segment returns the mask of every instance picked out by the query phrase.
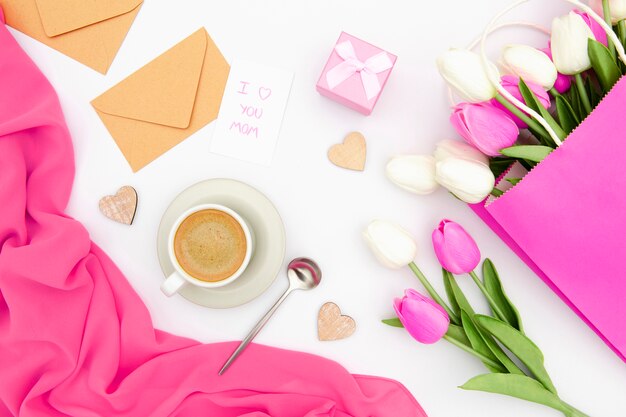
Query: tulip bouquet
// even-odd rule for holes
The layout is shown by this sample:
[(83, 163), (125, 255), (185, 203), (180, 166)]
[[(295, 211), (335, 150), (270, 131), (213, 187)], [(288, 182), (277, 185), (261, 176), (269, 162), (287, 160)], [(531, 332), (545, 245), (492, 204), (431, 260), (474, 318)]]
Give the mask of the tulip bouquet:
[[(492, 20), (479, 39), (465, 49), (453, 49), (443, 54), (436, 64), (448, 85), (451, 98), (461, 97), (464, 101), (453, 106), (451, 123), (464, 140), (445, 140), (438, 143), (433, 155), (403, 155), (390, 160), (386, 169), (387, 178), (404, 189), (417, 194), (429, 194), (442, 185), (468, 206), (626, 363), (626, 325), (615, 317), (626, 318), (626, 282), (623, 278), (623, 261), (626, 257), (623, 233), (626, 228), (626, 180), (623, 156), (626, 152), (626, 120), (623, 116), (626, 94), (626, 0), (595, 0), (585, 4), (577, 0), (565, 0), (576, 5), (578, 9), (554, 19), (551, 30), (540, 28), (552, 38), (546, 48), (538, 49), (525, 45), (510, 45), (502, 50), (499, 68), (489, 61), (485, 53), (485, 40), (495, 29), (512, 24), (495, 25), (498, 19), (526, 0), (519, 0)], [(472, 51), (480, 44), (480, 54)]]
[[(442, 266), (443, 280), (448, 302), (443, 299), (414, 262), (417, 251), (415, 242), (407, 232), (394, 224), (378, 220), (371, 223), (363, 234), (374, 255), (385, 265), (393, 268), (410, 267), (431, 297), (426, 297), (414, 289), (406, 289), (404, 297), (395, 299), (393, 306), (398, 317), (382, 321), (386, 324), (396, 327), (404, 327), (413, 338), (424, 344), (431, 344), (444, 339), (482, 361), (489, 372), (470, 379), (460, 388), (503, 394), (545, 405), (560, 411), (567, 417), (586, 417), (584, 413), (563, 401), (559, 396), (544, 366), (543, 354), (525, 333), (520, 314), (505, 292), (494, 265), (488, 258), (482, 264), (482, 279), (474, 272), (481, 260), (481, 254), (474, 240), (458, 223), (443, 219), (431, 235), (436, 256)], [(487, 300), (491, 310), (489, 315), (477, 313), (463, 293), (454, 276), (466, 274), (471, 277)]]
[[(454, 105), (450, 119), (451, 124), (468, 145), (447, 141), (440, 144), (433, 155), (412, 155), (393, 158), (387, 166), (387, 176), (401, 187), (417, 194), (430, 194), (440, 185), (465, 202), (475, 204), (492, 194), (497, 197), (504, 192), (494, 187), (497, 178), (516, 161), (529, 172), (560, 145), (577, 126), (583, 122), (626, 71), (624, 48), (626, 44), (626, 0), (592, 0), (590, 6), (571, 0), (583, 8), (554, 19), (547, 48), (539, 49), (526, 45), (508, 45), (502, 50), (499, 68), (479, 54), (471, 50), (478, 42), (466, 49), (451, 49), (437, 59), (438, 70), (450, 89), (464, 101)], [(512, 177), (506, 179), (512, 186), (520, 182), (521, 177)], [(594, 11), (604, 16), (605, 22), (599, 21)]]

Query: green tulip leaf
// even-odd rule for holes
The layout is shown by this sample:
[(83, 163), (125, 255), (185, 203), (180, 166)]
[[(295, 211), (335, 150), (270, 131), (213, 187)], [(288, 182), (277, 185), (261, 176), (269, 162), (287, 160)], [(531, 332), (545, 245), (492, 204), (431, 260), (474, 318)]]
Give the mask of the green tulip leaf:
[(518, 330), (523, 333), (523, 328), (521, 318), (518, 311), (506, 294), (494, 265), (490, 259), (486, 259), (483, 263), (482, 270), (484, 282), (488, 292), (496, 304), (505, 316), (506, 322)]
[[(540, 114), (546, 121), (554, 131), (560, 139), (564, 139), (567, 135), (566, 133), (556, 121), (550, 113), (541, 103), (537, 97), (524, 81), (523, 79), (520, 79), (519, 84), (519, 89), (522, 96), (527, 105), (536, 112)], [(532, 105), (528, 103), (534, 103)]]
[(503, 322), (492, 317), (481, 315), (477, 315), (473, 318), (480, 327), (493, 336), (515, 355), (532, 373), (535, 377), (546, 389), (555, 394), (557, 393), (555, 388), (544, 366), (544, 358), (541, 351), (531, 340), (518, 330)]
[(558, 117), (561, 124), (566, 132), (569, 133), (575, 129), (580, 123), (570, 103), (562, 96), (556, 96), (556, 108)]
[(500, 346), (493, 338), (492, 336), (479, 327), (477, 328), (483, 339), (487, 345), (493, 353), (504, 366), (508, 372), (514, 374), (525, 375), (523, 371), (512, 361)]
[(490, 158), (489, 163), (490, 168), (496, 179), (509, 168), (517, 159), (506, 157), (497, 157), (495, 158)]
[(519, 81), (519, 89), (522, 96), (523, 100), (527, 106), (534, 110), (534, 111), (539, 113), (541, 108), (543, 107), (532, 91), (521, 78)]
[(393, 327), (404, 328), (404, 327), (399, 318), (392, 318), (388, 319), (382, 320), (382, 323)]
[(453, 309), (454, 309), (455, 304), (459, 310), (459, 316), (461, 310), (466, 312), (472, 316), (475, 312), (456, 281), (455, 277), (448, 271), (442, 268), (445, 289)]
[(453, 290), (451, 281), (454, 279), (451, 273), (443, 268), (442, 269), (442, 273), (444, 286), (448, 300), (453, 311), (460, 317), (461, 310)]
[(578, 120), (582, 121), (586, 116), (580, 97), (580, 95), (577, 88), (570, 88), (570, 102)]
[(541, 145), (548, 146), (554, 146), (554, 143), (552, 139), (545, 129), (543, 129), (540, 131), (534, 129), (530, 127), (528, 127), (529, 132), (539, 141)]
[(620, 70), (607, 47), (601, 43), (593, 39), (588, 39), (588, 53), (592, 67), (598, 78), (600, 84), (604, 93), (608, 93), (621, 76), (622, 75)]
[[(462, 316), (464, 328), (469, 327), (470, 329), (465, 328), (467, 336), (470, 340), (474, 349), (484, 354), (484, 352), (480, 350), (485, 346), (494, 355), (485, 355), (490, 357), (495, 355), (496, 362), (500, 362), (506, 369), (495, 370), (486, 364), (488, 368), (493, 372), (502, 372), (506, 371), (517, 374), (524, 375), (524, 372), (511, 360), (500, 346), (493, 338), (492, 336), (476, 325), (476, 323), (470, 315), (464, 312), (463, 311)], [(480, 338), (480, 341), (474, 338)]]
[(517, 185), (522, 179), (523, 178), (507, 178), (506, 181), (513, 185)]
[(446, 336), (455, 340), (471, 348), (472, 346), (470, 341), (467, 336), (463, 327), (452, 324), (450, 324), (447, 333), (446, 331)]
[(485, 363), (485, 365), (491, 372), (503, 372), (507, 370), (512, 373), (524, 374), (507, 355), (492, 337), (481, 329), (477, 327), (472, 318), (475, 314), (473, 309), (467, 300), (457, 283), (453, 275), (444, 269), (444, 282), (446, 286), (446, 290), (450, 289), (449, 295), (454, 302), (450, 303), (458, 305), (461, 311), (460, 315), (462, 320), (463, 329), (473, 348), (477, 351), (493, 360), (502, 364), (506, 369), (500, 367), (496, 368), (489, 364)]
[[(522, 96), (522, 100), (525, 104), (536, 112), (540, 113), (539, 107), (542, 107), (539, 102), (535, 98), (532, 92), (523, 81), (521, 78), (518, 87)], [(528, 129), (541, 143), (547, 145), (551, 142), (551, 138), (547, 132), (544, 128), (540, 126), (540, 130), (536, 130), (529, 126)]]
[(602, 92), (599, 92), (596, 88), (591, 77), (587, 77), (585, 80), (585, 84), (586, 88), (590, 101), (592, 109), (593, 109), (598, 105), (601, 100), (603, 96)]
[[(498, 359), (483, 338), (478, 328), (471, 317), (466, 311), (462, 311), (461, 314), (463, 327), (473, 349), (479, 353), (487, 357), (498, 364)], [(497, 368), (486, 362), (484, 362), (485, 366), (492, 372), (506, 372), (505, 368), (501, 366)]]
[(543, 129), (540, 131), (534, 129), (530, 127), (528, 127), (529, 132), (539, 141), (541, 145), (548, 146), (554, 146), (553, 141), (545, 129)]
[(535, 162), (540, 162), (550, 153), (555, 149), (547, 146), (537, 145), (520, 145), (516, 146), (505, 148), (500, 151), (503, 155), (511, 157), (524, 159)]
[(466, 390), (474, 390), (505, 395), (547, 406), (569, 415), (572, 410), (567, 405), (562, 402), (558, 396), (544, 388), (541, 383), (529, 377), (520, 375), (491, 373), (477, 376), (471, 379), (459, 388)]
[[(493, 372), (503, 372), (506, 370), (513, 373), (523, 373), (493, 339), (490, 335), (485, 333), (475, 324), (471, 318), (475, 314), (472, 307), (459, 286), (454, 276), (448, 271), (442, 268), (444, 283), (451, 305), (454, 310), (456, 305), (459, 309), (463, 327), (460, 327), (451, 325), (447, 334), (459, 341), (463, 342), (491, 359), (503, 364), (505, 368), (494, 368), (486, 364), (487, 368)], [(464, 341), (460, 340), (457, 336), (460, 330), (463, 334)]]

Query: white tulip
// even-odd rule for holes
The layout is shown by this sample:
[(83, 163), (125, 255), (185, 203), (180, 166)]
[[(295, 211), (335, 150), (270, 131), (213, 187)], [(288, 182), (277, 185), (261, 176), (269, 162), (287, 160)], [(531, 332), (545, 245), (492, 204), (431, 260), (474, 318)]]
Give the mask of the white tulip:
[(489, 167), (479, 162), (455, 157), (450, 157), (436, 163), (436, 177), (439, 184), (446, 188), (461, 200), (468, 203), (474, 204), (480, 202), (491, 193), (495, 184), (495, 178)]
[[(626, 19), (626, 0), (609, 0), (610, 12), (613, 24)], [(602, 0), (590, 0), (589, 4), (596, 13), (602, 17), (604, 15), (603, 10)]]
[(588, 53), (588, 38), (595, 39), (591, 30), (582, 17), (571, 11), (568, 15), (555, 18), (552, 23), (551, 48), (554, 63), (558, 71), (563, 74), (570, 75), (578, 74), (590, 68), (591, 65)]
[(423, 195), (432, 193), (437, 189), (438, 185), (435, 179), (435, 158), (429, 155), (405, 155), (392, 158), (388, 163), (386, 167), (386, 174), (389, 180), (404, 190), (417, 194)]
[[(496, 96), (497, 92), (496, 88), (490, 81), (482, 65), (480, 56), (473, 52), (463, 49), (450, 49), (437, 59), (438, 70), (447, 83), (465, 100), (469, 102), (481, 102), (489, 100)], [(489, 62), (489, 69), (495, 78), (499, 78), (499, 74), (496, 66)]]
[(440, 161), (450, 157), (457, 157), (477, 161), (489, 166), (489, 158), (474, 147), (464, 142), (458, 140), (444, 139), (437, 143), (434, 155), (436, 161)]
[(417, 251), (416, 244), (408, 232), (393, 223), (380, 220), (374, 220), (368, 226), (363, 235), (368, 245), (378, 260), (384, 265), (391, 268), (400, 268), (405, 266), (414, 261)]
[(525, 45), (509, 45), (504, 48), (502, 55), (502, 65), (505, 71), (522, 79), (528, 81), (541, 85), (544, 89), (549, 90), (553, 87), (558, 75), (556, 67), (547, 55), (538, 49)]

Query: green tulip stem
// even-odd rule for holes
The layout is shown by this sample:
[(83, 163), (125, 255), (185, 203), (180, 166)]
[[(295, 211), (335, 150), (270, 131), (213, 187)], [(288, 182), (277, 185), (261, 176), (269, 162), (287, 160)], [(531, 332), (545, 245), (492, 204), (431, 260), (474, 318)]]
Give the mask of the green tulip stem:
[(503, 191), (497, 188), (493, 188), (491, 192), (490, 193), (492, 196), (499, 197), (503, 195), (504, 193)]
[(567, 403), (561, 400), (561, 403), (566, 407), (570, 409), (570, 413), (566, 415), (569, 417), (591, 417)]
[[(606, 23), (607, 23), (609, 27), (612, 27), (612, 22), (610, 8), (609, 0), (602, 0), (603, 16)], [(613, 45), (613, 43), (610, 38), (607, 38), (608, 43), (607, 44), (609, 50), (614, 60), (616, 58), (616, 54), (615, 45)]]
[(623, 45), (626, 45), (626, 21), (624, 20), (620, 20), (618, 23), (618, 33), (621, 41)]
[(495, 99), (500, 103), (507, 109), (525, 123), (532, 129), (538, 132), (545, 132), (545, 129), (535, 120), (527, 115), (510, 102), (500, 94), (496, 94)]
[(580, 73), (579, 73), (574, 76), (575, 78), (576, 85), (580, 95), (581, 100), (587, 114), (591, 113), (591, 106), (588, 95), (583, 82), (582, 77)]
[(549, 92), (555, 99), (560, 96), (562, 95), (560, 94), (554, 87), (550, 89)]
[(495, 314), (497, 319), (498, 318), (506, 323), (506, 317), (498, 306), (495, 302), (482, 282), (475, 272), (473, 271), (469, 272), (469, 274), (472, 278), (483, 294), (486, 298), (491, 308)]
[(502, 365), (485, 356), (471, 348), (463, 343), (456, 340), (444, 334), (444, 339), (461, 349), (471, 354), (480, 359), (480, 360), (494, 368), (498, 369), (502, 368)]
[(461, 323), (460, 319), (445, 302), (432, 286), (426, 277), (414, 262), (411, 262), (408, 266), (418, 278), (429, 294), (447, 313), (453, 323), (457, 324)]

